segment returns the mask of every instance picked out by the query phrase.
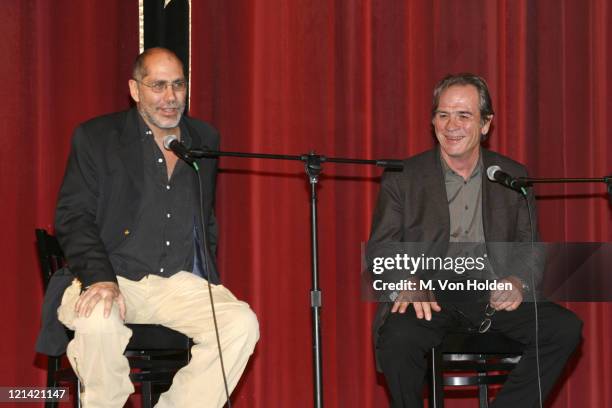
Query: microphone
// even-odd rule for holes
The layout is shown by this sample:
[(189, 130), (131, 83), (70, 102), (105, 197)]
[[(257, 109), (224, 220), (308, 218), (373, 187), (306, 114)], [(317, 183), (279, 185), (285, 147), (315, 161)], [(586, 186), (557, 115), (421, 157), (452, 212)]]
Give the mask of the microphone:
[(487, 168), (487, 175), (488, 179), (494, 182), (498, 182), (512, 189), (522, 193), (526, 194), (522, 189), (530, 184), (525, 181), (511, 176), (503, 171), (499, 165), (493, 165)]
[(186, 162), (190, 165), (192, 165), (194, 161), (189, 152), (189, 149), (185, 145), (181, 143), (175, 135), (167, 135), (163, 140), (163, 145), (165, 149), (173, 152), (180, 158)]

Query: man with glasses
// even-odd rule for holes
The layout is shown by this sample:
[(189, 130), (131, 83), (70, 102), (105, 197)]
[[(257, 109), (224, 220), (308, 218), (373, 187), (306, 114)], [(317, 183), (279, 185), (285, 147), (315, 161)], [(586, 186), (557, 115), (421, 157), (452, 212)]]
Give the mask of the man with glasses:
[(215, 260), (217, 228), (213, 210), (217, 161), (213, 159), (200, 159), (193, 168), (164, 147), (164, 138), (171, 135), (188, 147), (217, 150), (220, 142), (216, 130), (206, 123), (184, 116), (187, 88), (182, 63), (173, 52), (162, 48), (152, 48), (139, 55), (135, 62), (128, 89), (137, 106), (128, 111), (95, 118), (79, 126), (74, 133), (71, 151), (56, 210), (56, 232), (72, 272), (77, 278), (65, 291), (58, 313), (60, 320), (76, 334), (67, 347), (67, 357), (84, 386), (81, 398), (84, 407), (121, 407), (134, 390), (129, 378), (129, 365), (123, 353), (132, 333), (123, 323), (161, 324), (185, 334), (194, 340), (191, 361), (175, 375), (171, 388), (161, 396), (157, 407), (221, 407), (226, 399), (207, 280), (211, 283), (225, 371), (230, 392), (237, 383), (259, 337), (257, 319), (247, 304), (236, 299), (219, 281)]
[[(439, 82), (433, 93), (432, 124), (438, 144), (436, 148), (406, 160), (402, 172), (387, 172), (383, 177), (368, 246), (368, 259), (375, 258), (380, 247), (393, 242), (429, 243), (441, 252), (433, 255), (458, 259), (467, 246), (474, 250), (488, 242), (525, 243), (536, 240), (537, 222), (533, 192), (529, 191), (526, 196), (533, 213), (530, 217), (526, 199), (518, 192), (487, 180), (486, 168), (496, 165), (515, 176), (526, 176), (525, 168), (513, 160), (482, 148), (480, 144), (488, 134), (494, 113), (487, 85), (483, 79), (471, 74), (449, 75)], [(580, 339), (582, 323), (573, 313), (555, 304), (546, 302), (538, 303), (539, 330), (538, 338), (540, 371), (537, 366), (534, 303), (524, 301), (534, 290), (530, 270), (508, 270), (493, 269), (500, 274), (498, 282), (504, 289), (448, 291), (432, 290), (420, 284), (426, 280), (425, 274), (412, 280), (414, 289), (397, 293), (392, 302), (380, 303), (374, 325), (374, 333), (377, 362), (385, 376), (394, 408), (423, 406), (422, 391), (427, 366), (426, 356), (432, 347), (439, 344), (449, 329), (460, 327), (477, 331), (497, 330), (526, 346), (521, 360), (498, 395), (491, 407), (535, 407), (539, 401), (539, 386), (545, 399)], [(456, 277), (454, 282), (465, 285), (467, 280)]]

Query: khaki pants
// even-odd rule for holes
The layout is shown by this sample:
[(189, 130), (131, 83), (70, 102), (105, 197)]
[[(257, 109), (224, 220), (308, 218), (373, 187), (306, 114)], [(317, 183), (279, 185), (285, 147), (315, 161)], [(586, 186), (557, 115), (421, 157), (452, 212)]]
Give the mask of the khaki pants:
[[(126, 323), (160, 324), (181, 332), (193, 339), (192, 356), (191, 362), (176, 373), (171, 388), (161, 396), (156, 407), (220, 407), (226, 402), (207, 284), (205, 280), (189, 272), (180, 272), (168, 278), (150, 275), (137, 282), (118, 277), (119, 286), (126, 302)], [(75, 332), (75, 338), (68, 344), (67, 355), (72, 366), (83, 384), (81, 402), (85, 408), (104, 407), (122, 407), (134, 389), (129, 377), (129, 364), (123, 353), (131, 335), (131, 330), (125, 326), (119, 315), (118, 306), (114, 304), (109, 318), (103, 318), (103, 302), (99, 301), (88, 318), (75, 316), (74, 307), (80, 293), (80, 282), (76, 281), (65, 291), (58, 313), (60, 321)], [(258, 323), (256, 317), (247, 304), (236, 299), (230, 291), (221, 285), (213, 285), (212, 290), (225, 368), (230, 392), (235, 387), (259, 337)]]

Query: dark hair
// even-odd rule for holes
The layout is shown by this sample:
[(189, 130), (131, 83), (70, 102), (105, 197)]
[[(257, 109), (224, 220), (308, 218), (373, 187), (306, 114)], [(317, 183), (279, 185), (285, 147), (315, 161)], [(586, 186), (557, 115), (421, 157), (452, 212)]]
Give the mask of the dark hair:
[(133, 65), (132, 76), (133, 79), (140, 80), (147, 75), (146, 67), (145, 64), (147, 57), (155, 53), (161, 52), (169, 55), (174, 58), (181, 63), (181, 67), (183, 66), (182, 62), (178, 56), (171, 50), (166, 48), (160, 47), (154, 47), (147, 49), (138, 55), (135, 60)]
[(433, 92), (433, 97), (431, 114), (433, 119), (437, 111), (441, 93), (452, 86), (458, 85), (462, 86), (471, 85), (477, 89), (479, 96), (479, 108), (481, 119), (481, 124), (484, 124), (487, 119), (494, 114), (492, 102), (486, 81), (482, 77), (469, 73), (462, 73), (458, 74), (452, 74), (445, 77), (437, 84)]

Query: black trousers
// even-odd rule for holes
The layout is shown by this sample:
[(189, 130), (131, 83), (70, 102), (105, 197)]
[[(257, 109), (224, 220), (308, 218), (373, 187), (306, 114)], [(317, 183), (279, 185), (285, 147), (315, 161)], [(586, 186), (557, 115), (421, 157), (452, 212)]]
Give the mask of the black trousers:
[[(394, 313), (389, 315), (379, 332), (380, 336), (376, 345), (378, 356), (392, 399), (391, 408), (423, 407), (422, 393), (427, 367), (427, 354), (433, 346), (440, 344), (446, 332), (451, 328), (466, 327), (477, 327), (484, 318), (486, 302), (475, 302), (450, 303), (438, 302), (443, 310), (433, 313), (432, 320), (417, 319), (411, 304), (404, 314)], [(514, 312), (498, 311), (492, 316), (491, 330), (495, 330), (525, 345), (524, 353), (517, 367), (513, 370), (491, 406), (497, 408), (527, 408), (538, 406), (539, 394), (537, 377), (534, 302), (523, 302)], [(548, 395), (568, 359), (580, 341), (583, 322), (572, 312), (558, 305), (548, 302), (538, 302), (538, 336), (541, 382), (543, 400)]]

